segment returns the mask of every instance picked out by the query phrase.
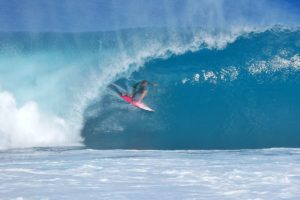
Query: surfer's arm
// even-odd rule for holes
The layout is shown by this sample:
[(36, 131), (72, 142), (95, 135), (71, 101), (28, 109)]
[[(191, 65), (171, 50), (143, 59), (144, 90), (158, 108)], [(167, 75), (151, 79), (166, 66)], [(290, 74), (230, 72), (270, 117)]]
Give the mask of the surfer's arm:
[(159, 84), (155, 83), (148, 82), (148, 84), (155, 87), (158, 86), (158, 85)]
[(141, 95), (139, 99), (138, 100), (138, 101), (142, 101), (147, 94), (148, 91), (146, 90), (144, 90)]

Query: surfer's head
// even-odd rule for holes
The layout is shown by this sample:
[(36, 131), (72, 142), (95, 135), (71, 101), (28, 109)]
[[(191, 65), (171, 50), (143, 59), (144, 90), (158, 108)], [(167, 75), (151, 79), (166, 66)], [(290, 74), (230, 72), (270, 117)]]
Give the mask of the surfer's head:
[(140, 83), (144, 86), (147, 86), (148, 85), (148, 81), (144, 80)]

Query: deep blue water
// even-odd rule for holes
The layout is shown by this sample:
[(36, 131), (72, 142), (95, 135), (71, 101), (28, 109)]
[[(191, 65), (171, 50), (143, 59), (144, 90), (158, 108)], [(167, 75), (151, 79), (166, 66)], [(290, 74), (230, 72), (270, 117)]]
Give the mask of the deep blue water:
[[(252, 148), (281, 147), (299, 147), (300, 141), (299, 127), (300, 121), (300, 97), (298, 92), (300, 88), (300, 67), (299, 63), (300, 43), (300, 31), (280, 30), (275, 28), (264, 32), (242, 35), (223, 49), (201, 49), (194, 52), (188, 52), (181, 55), (174, 55), (166, 59), (154, 59), (147, 62), (143, 68), (133, 74), (127, 79), (122, 79), (116, 82), (124, 86), (133, 84), (137, 80), (145, 79), (159, 83), (159, 88), (150, 88), (150, 95), (144, 100), (155, 109), (156, 113), (147, 113), (127, 105), (112, 93), (108, 93), (101, 102), (96, 103), (96, 107), (101, 107), (101, 111), (95, 117), (87, 118), (82, 133), (85, 139), (85, 143), (88, 147), (99, 148), (170, 149), (229, 149)], [(262, 65), (266, 66), (258, 72), (252, 72)], [(213, 76), (205, 79), (205, 76), (213, 71)], [(194, 75), (199, 74), (199, 81)]]

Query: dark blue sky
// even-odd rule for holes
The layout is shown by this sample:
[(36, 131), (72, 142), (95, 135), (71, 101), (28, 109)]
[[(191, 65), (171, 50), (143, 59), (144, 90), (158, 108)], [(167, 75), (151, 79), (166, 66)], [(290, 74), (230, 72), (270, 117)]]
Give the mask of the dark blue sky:
[(35, 31), (92, 31), (151, 26), (189, 26), (222, 27), (230, 25), (241, 24), (276, 24), (299, 25), (300, 15), (300, 0), (199, 0), (0, 0), (0, 31), (18, 31), (22, 30)]

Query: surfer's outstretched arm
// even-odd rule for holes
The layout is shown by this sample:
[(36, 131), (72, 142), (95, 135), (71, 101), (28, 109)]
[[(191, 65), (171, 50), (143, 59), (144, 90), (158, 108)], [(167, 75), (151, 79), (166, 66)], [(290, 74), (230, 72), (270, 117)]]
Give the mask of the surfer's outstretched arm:
[(156, 83), (147, 82), (152, 86), (156, 86), (155, 87), (159, 85)]

